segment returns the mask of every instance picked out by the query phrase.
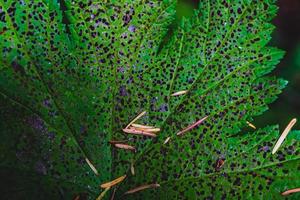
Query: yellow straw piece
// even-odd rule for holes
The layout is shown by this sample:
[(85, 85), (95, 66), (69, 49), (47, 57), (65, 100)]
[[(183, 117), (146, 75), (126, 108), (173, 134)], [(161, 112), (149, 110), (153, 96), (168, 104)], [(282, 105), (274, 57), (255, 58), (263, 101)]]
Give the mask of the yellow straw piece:
[(146, 114), (146, 111), (144, 111), (141, 113), (128, 124), (125, 129), (126, 129), (132, 125), (133, 123)]
[(256, 129), (256, 126), (251, 123), (247, 121), (246, 120), (247, 125), (252, 128), (255, 129)]
[(285, 196), (290, 194), (300, 192), (300, 188), (294, 188), (296, 189), (291, 189), (286, 191), (282, 193), (280, 194), (284, 196)]
[(126, 175), (124, 175), (116, 179), (114, 179), (114, 180), (100, 185), (101, 188), (109, 188), (123, 181), (126, 177)]
[(97, 170), (94, 166), (87, 157), (86, 159), (85, 157), (85, 160), (94, 173), (98, 176), (99, 175)]
[(130, 190), (124, 193), (126, 194), (130, 194), (143, 190), (150, 188), (153, 188), (160, 187), (160, 185), (156, 183), (155, 184), (143, 185)]
[(188, 90), (182, 90), (184, 91), (179, 91), (172, 94), (170, 95), (173, 96), (177, 96), (182, 95), (188, 92), (186, 91)]
[(279, 148), (288, 134), (289, 132), (295, 124), (297, 121), (297, 119), (295, 118), (293, 119), (292, 119), (285, 129), (276, 143), (272, 151), (272, 155), (273, 153), (274, 155)]
[(110, 188), (111, 187), (106, 187), (108, 188), (104, 188), (106, 189), (100, 194), (96, 200), (102, 200), (105, 195)]

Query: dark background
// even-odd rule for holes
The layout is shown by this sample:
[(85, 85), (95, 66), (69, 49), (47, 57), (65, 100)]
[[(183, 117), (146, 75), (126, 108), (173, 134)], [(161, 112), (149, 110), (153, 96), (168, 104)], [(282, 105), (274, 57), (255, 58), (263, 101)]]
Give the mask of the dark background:
[[(278, 0), (277, 4), (279, 8), (277, 15), (272, 22), (277, 27), (273, 33), (273, 38), (269, 45), (277, 47), (286, 51), (286, 54), (280, 63), (271, 74), (289, 81), (289, 83), (277, 100), (271, 104), (269, 110), (262, 115), (255, 118), (254, 123), (257, 127), (263, 127), (267, 125), (276, 124), (280, 124), (280, 130), (283, 130), (292, 118), (297, 118), (299, 121), (294, 127), (300, 130), (300, 0)], [(199, 0), (179, 0), (177, 11), (177, 16), (178, 20), (183, 16), (188, 17), (193, 15), (193, 9), (197, 8)]]

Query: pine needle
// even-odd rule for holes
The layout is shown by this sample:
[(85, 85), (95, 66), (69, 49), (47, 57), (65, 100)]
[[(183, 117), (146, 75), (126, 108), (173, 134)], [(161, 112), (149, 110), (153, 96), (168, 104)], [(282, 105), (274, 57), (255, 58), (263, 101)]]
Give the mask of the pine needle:
[(252, 128), (255, 129), (256, 129), (256, 126), (251, 123), (247, 121), (246, 120), (247, 125)]
[(114, 200), (115, 195), (116, 191), (116, 188), (114, 188), (112, 195), (110, 200)]
[(132, 124), (146, 114), (146, 111), (144, 111), (141, 113), (128, 124), (125, 129), (129, 128)]
[(170, 95), (173, 96), (177, 96), (182, 95), (188, 92), (186, 91), (188, 90), (182, 90), (184, 91), (179, 91), (172, 94)]
[(123, 149), (127, 150), (136, 151), (135, 147), (134, 147), (130, 145), (120, 143), (116, 143), (113, 145), (117, 148)]
[(144, 125), (138, 124), (132, 124), (130, 128), (130, 129), (134, 129), (148, 132), (152, 132), (155, 133), (160, 131), (160, 128), (158, 128), (151, 126)]
[(130, 125), (135, 128), (140, 128), (149, 129), (154, 128), (156, 127), (146, 125), (136, 124), (134, 123)]
[(125, 194), (130, 194), (141, 191), (141, 190), (145, 190), (146, 189), (160, 187), (160, 185), (156, 183), (154, 184), (143, 185), (130, 190), (124, 193)]
[(111, 187), (106, 187), (108, 188), (104, 188), (106, 189), (98, 196), (96, 200), (102, 200), (105, 195), (110, 188)]
[(120, 143), (124, 143), (128, 141), (126, 140), (121, 140), (123, 141), (119, 140), (112, 140), (108, 142), (113, 145), (114, 144)]
[(177, 136), (181, 135), (197, 126), (203, 122), (208, 116), (205, 117), (199, 120), (193, 124), (185, 128), (176, 134), (179, 135)]
[(131, 174), (134, 175), (135, 175), (135, 170), (133, 161), (131, 161)]
[(126, 177), (126, 175), (124, 175), (111, 181), (100, 185), (101, 188), (109, 188), (123, 181)]
[(155, 133), (160, 132), (160, 128), (132, 128), (134, 129), (142, 131)]
[(78, 195), (73, 199), (75, 200), (79, 200), (80, 198), (80, 196)]
[(294, 188), (296, 189), (291, 189), (286, 191), (282, 193), (281, 194), (281, 195), (286, 196), (290, 194), (300, 192), (300, 188)]
[(164, 141), (163, 145), (164, 143), (164, 145), (168, 143), (171, 138), (172, 137), (166, 137), (168, 138)]
[(225, 163), (225, 159), (218, 159), (216, 163), (216, 169), (219, 170), (222, 166), (223, 168), (223, 166)]
[(131, 129), (124, 129), (122, 130), (126, 133), (137, 135), (140, 135), (152, 137), (156, 137), (157, 135), (153, 133), (139, 130), (134, 129), (130, 128)]
[(272, 155), (273, 153), (274, 155), (279, 148), (288, 134), (289, 132), (295, 124), (297, 121), (297, 119), (295, 118), (293, 119), (292, 119), (285, 129), (276, 143), (272, 151)]
[(85, 157), (85, 160), (94, 173), (98, 176), (99, 175), (97, 170), (94, 166), (87, 157), (86, 159)]

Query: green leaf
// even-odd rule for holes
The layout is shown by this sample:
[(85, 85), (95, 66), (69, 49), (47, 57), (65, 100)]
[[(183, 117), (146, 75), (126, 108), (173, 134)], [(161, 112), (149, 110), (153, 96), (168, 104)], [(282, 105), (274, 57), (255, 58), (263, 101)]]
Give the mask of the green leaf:
[[(29, 199), (70, 199), (76, 197), (94, 199), (101, 193), (100, 185), (127, 173), (127, 177), (117, 188), (115, 199), (242, 199), (282, 199), (281, 192), (300, 186), (298, 131), (292, 132), (274, 156), (271, 150), (279, 135), (278, 127), (274, 126), (263, 128), (255, 132), (247, 131), (243, 129), (252, 118), (263, 113), (286, 85), (287, 81), (266, 76), (276, 65), (284, 54), (281, 50), (267, 46), (274, 26), (269, 23), (276, 13), (277, 8), (274, 0), (256, 1), (201, 1), (198, 9), (190, 19), (183, 19), (171, 35), (167, 35), (169, 25), (174, 21), (176, 2), (171, 0), (131, 1), (61, 1), (62, 6), (55, 0), (37, 1), (0, 1), (0, 53), (1, 150), (0, 175), (12, 174), (2, 180), (8, 183), (2, 189), (5, 199), (17, 199), (21, 197)], [(122, 129), (142, 111), (147, 111), (147, 115), (139, 119), (138, 123), (158, 127), (162, 130), (155, 139), (125, 134)], [(136, 147), (137, 153), (115, 148), (109, 144), (109, 140), (126, 140), (128, 144)], [(123, 196), (124, 192), (135, 187), (158, 182), (161, 187)], [(203, 123), (179, 137), (175, 134), (205, 116), (209, 116)], [(93, 172), (86, 159), (97, 169), (99, 177)], [(174, 97), (172, 94), (179, 91), (188, 91), (183, 95)], [(132, 162), (136, 172), (134, 176), (129, 173)], [(108, 199), (113, 192), (112, 188), (104, 197)], [(291, 198), (299, 199), (299, 194), (292, 194)], [(163, 144), (167, 137), (171, 138), (167, 144)]]

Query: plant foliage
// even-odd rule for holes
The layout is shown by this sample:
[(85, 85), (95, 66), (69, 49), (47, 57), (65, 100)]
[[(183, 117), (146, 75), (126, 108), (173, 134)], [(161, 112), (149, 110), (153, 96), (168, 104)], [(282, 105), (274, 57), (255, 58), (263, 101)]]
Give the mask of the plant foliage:
[[(282, 199), (281, 192), (300, 186), (300, 169), (299, 132), (295, 131), (286, 139), (276, 154), (272, 155), (271, 150), (279, 135), (278, 126), (270, 126), (254, 131), (244, 128), (252, 118), (264, 112), (286, 84), (284, 80), (266, 76), (275, 66), (284, 54), (280, 49), (267, 46), (274, 26), (269, 23), (276, 13), (275, 0), (254, 1), (244, 0), (201, 0), (198, 9), (190, 19), (183, 19), (167, 41), (168, 26), (173, 22), (176, 2), (171, 0), (72, 1), (40, 0), (35, 1), (19, 0), (0, 0), (0, 43), (1, 161), (0, 170), (2, 186), (1, 199), (71, 199), (76, 197), (94, 199), (101, 193), (100, 184), (127, 174), (127, 178), (117, 186), (115, 199)], [(127, 134), (121, 131), (133, 118), (144, 110), (148, 112), (138, 123), (161, 127), (161, 131), (155, 139)], [(125, 140), (137, 149), (136, 153), (112, 147), (108, 142), (112, 140)], [(123, 195), (126, 191), (141, 185), (159, 183), (161, 187), (145, 190), (129, 195)], [(176, 133), (204, 116), (209, 116), (202, 124), (179, 137)], [(100, 173), (98, 177), (86, 162), (87, 157)], [(186, 94), (174, 97), (172, 93), (184, 90)], [(133, 163), (136, 172), (133, 176), (129, 170)], [(113, 192), (112, 188), (104, 197), (108, 199)], [(298, 199), (300, 194), (293, 194), (290, 198)], [(172, 137), (167, 144), (163, 144), (167, 137)]]

